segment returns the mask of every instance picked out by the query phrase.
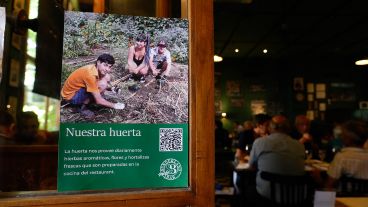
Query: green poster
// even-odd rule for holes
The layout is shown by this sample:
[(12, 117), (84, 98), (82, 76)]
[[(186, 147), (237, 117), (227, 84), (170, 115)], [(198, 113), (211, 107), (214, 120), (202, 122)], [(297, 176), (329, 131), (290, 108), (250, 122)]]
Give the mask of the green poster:
[(188, 155), (189, 151), (188, 120), (188, 20), (72, 12), (65, 12), (63, 64), (61, 88), (60, 132), (58, 172), (58, 191), (64, 191), (139, 188), (188, 187), (189, 166)]

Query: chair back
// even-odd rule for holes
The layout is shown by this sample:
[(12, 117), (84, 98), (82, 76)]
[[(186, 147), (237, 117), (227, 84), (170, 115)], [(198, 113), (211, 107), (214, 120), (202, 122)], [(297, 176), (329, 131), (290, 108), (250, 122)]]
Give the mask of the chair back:
[(339, 187), (337, 196), (341, 197), (350, 196), (348, 197), (361, 196), (367, 196), (368, 194), (368, 180), (358, 179), (344, 176), (339, 179)]
[(276, 174), (268, 172), (261, 172), (260, 176), (263, 179), (270, 182), (271, 202), (280, 206), (310, 206), (312, 202), (312, 198), (311, 196), (313, 191), (312, 189), (311, 180), (310, 176), (306, 175), (297, 176), (285, 175)]

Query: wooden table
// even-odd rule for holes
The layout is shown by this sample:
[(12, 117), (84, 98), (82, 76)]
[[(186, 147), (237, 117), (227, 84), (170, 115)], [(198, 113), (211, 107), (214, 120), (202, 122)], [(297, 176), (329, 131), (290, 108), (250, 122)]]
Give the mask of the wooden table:
[(368, 206), (368, 197), (338, 197), (336, 198), (335, 207), (363, 207)]

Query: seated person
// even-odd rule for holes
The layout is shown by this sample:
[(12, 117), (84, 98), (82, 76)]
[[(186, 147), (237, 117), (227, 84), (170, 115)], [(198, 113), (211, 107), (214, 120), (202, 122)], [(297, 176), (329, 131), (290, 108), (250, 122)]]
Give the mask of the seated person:
[(366, 141), (368, 137), (368, 125), (362, 121), (352, 120), (347, 122), (342, 125), (342, 132), (341, 137), (345, 147), (339, 152), (335, 156), (329, 167), (327, 172), (328, 176), (326, 187), (330, 189), (335, 187), (337, 182), (340, 177), (345, 176), (354, 178), (359, 179), (363, 179), (368, 180), (368, 150), (364, 149), (363, 146)]
[(22, 112), (18, 114), (16, 128), (15, 140), (17, 144), (45, 144), (47, 140), (47, 133), (44, 131), (39, 130), (39, 122), (37, 114), (31, 111), (25, 111), (27, 112)]
[(0, 110), (0, 145), (9, 144), (13, 144), (15, 143), (13, 137), (15, 130), (15, 121), (13, 117), (9, 112), (4, 110)]
[(101, 94), (105, 91), (111, 78), (110, 74), (112, 66), (115, 62), (114, 58), (108, 54), (101, 54), (97, 59), (96, 63), (84, 66), (78, 69), (71, 73), (65, 82), (63, 87), (61, 91), (61, 95), (64, 101), (80, 107), (77, 111), (83, 115), (91, 118), (95, 115), (93, 112), (87, 109), (86, 105), (94, 100), (96, 104), (107, 107), (117, 109), (124, 109), (125, 105), (122, 103), (114, 103), (110, 102), (103, 98)]
[(239, 137), (238, 144), (236, 148), (236, 152), (235, 157), (239, 162), (243, 162), (246, 155), (248, 155), (252, 145), (255, 139), (268, 135), (268, 126), (271, 118), (269, 115), (263, 114), (256, 114), (253, 119), (254, 125), (256, 127), (249, 129), (245, 130), (239, 133)]
[(284, 175), (304, 175), (304, 160), (305, 154), (303, 145), (289, 136), (290, 130), (290, 124), (286, 117), (279, 115), (272, 117), (269, 127), (270, 133), (271, 134), (263, 138), (256, 139), (251, 150), (249, 163), (252, 168), (258, 169), (256, 180), (256, 191), (263, 197), (270, 198), (270, 183), (264, 180), (259, 176), (262, 171)]
[(310, 155), (312, 159), (319, 159), (318, 150), (318, 145), (314, 142), (314, 138), (310, 132), (311, 125), (311, 121), (304, 115), (297, 115), (295, 118), (294, 128), (292, 130), (290, 134), (292, 138), (296, 139), (297, 140), (301, 143), (303, 144), (307, 154)]
[[(240, 163), (247, 163), (246, 157), (249, 153), (255, 140), (259, 138), (267, 136), (269, 133), (268, 129), (271, 118), (268, 114), (256, 114), (253, 118), (254, 128), (249, 129), (243, 131), (239, 133), (239, 138), (238, 143), (236, 147), (235, 158), (235, 164), (237, 165)], [(245, 189), (244, 183), (247, 178), (241, 173), (234, 171), (233, 175), (234, 185), (237, 194), (243, 194), (248, 189)]]

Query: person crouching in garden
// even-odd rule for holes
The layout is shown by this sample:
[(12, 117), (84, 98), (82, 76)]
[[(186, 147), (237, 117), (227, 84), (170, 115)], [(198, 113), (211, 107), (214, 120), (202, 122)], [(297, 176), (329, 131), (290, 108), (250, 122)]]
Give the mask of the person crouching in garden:
[(145, 78), (148, 72), (150, 54), (149, 56), (150, 50), (150, 39), (148, 35), (144, 34), (139, 34), (136, 38), (135, 44), (129, 47), (128, 54), (127, 67), (131, 75), (130, 79), (138, 80), (142, 83), (146, 82), (145, 81)]
[(166, 47), (167, 46), (165, 40), (160, 40), (157, 45), (157, 47), (156, 47), (151, 50), (150, 59), (150, 67), (154, 76), (156, 76), (156, 79), (160, 79), (162, 78), (164, 79), (169, 75), (171, 67), (171, 55), (169, 51)]
[(114, 103), (110, 102), (105, 99), (101, 95), (107, 87), (109, 82), (111, 79), (110, 73), (113, 65), (115, 62), (114, 58), (109, 54), (101, 54), (97, 59), (96, 63), (80, 67), (69, 75), (69, 76), (65, 82), (61, 91), (61, 95), (64, 102), (70, 103), (74, 105), (79, 106), (77, 111), (88, 118), (92, 118), (95, 114), (87, 108), (87, 106), (92, 100), (98, 105), (116, 109), (124, 109), (125, 105), (124, 103)]

